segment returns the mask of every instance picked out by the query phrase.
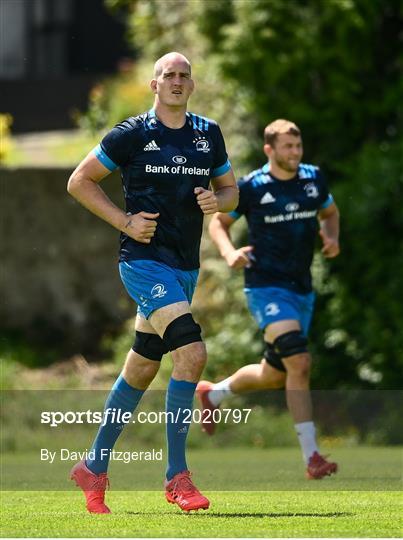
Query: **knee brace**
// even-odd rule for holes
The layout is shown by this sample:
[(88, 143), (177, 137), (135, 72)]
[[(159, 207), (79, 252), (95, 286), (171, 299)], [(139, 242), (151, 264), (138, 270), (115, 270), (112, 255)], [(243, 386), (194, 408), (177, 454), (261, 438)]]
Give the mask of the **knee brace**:
[(164, 333), (163, 338), (164, 342), (170, 351), (173, 351), (180, 347), (194, 342), (198, 342), (202, 341), (201, 334), (201, 328), (194, 320), (191, 314), (187, 313), (176, 318), (168, 325)]
[(274, 349), (274, 345), (267, 342), (265, 342), (266, 346), (264, 353), (264, 358), (267, 363), (276, 369), (280, 371), (285, 372), (286, 370), (284, 365), (283, 364), (281, 357), (278, 353), (276, 353)]
[(283, 334), (277, 337), (273, 342), (274, 350), (281, 358), (286, 358), (297, 354), (304, 353), (308, 352), (307, 346), (308, 342), (306, 337), (299, 331), (295, 330)]
[(156, 334), (147, 333), (136, 331), (135, 341), (133, 345), (132, 350), (145, 358), (157, 361), (161, 361), (162, 356), (167, 353), (169, 349), (165, 344), (162, 338)]

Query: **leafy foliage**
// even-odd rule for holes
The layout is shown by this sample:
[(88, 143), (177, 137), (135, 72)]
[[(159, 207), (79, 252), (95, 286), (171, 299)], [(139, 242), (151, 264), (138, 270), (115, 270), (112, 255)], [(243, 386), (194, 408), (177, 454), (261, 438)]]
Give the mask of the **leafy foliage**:
[[(403, 339), (402, 280), (400, 270), (403, 266), (403, 216), (400, 203), (403, 193), (403, 176), (402, 143), (366, 144), (356, 157), (346, 163), (346, 181), (337, 185), (334, 191), (337, 198), (341, 203), (345, 218), (342, 223), (342, 243), (343, 255), (333, 263), (330, 278), (334, 283), (334, 297), (325, 305), (320, 306), (319, 311), (322, 315), (315, 326), (317, 349), (320, 358), (330, 357), (323, 367), (319, 366), (317, 370), (318, 379), (324, 380), (333, 387), (337, 384), (356, 384), (358, 376), (365, 381), (383, 388), (401, 388), (403, 369)], [(328, 369), (332, 364), (336, 366), (341, 359), (341, 369)], [(326, 335), (322, 343), (318, 335)]]
[[(403, 92), (401, 49), (402, 43), (401, 29), (403, 21), (402, 3), (392, 0), (331, 0), (324, 2), (311, 1), (253, 0), (233, 2), (222, 1), (217, 3), (205, 2), (200, 29), (209, 40), (209, 50), (220, 57), (220, 64), (225, 75), (247, 91), (248, 111), (259, 119), (259, 134), (270, 119), (285, 116), (292, 119), (302, 128), (310, 157), (321, 162), (331, 160), (333, 170), (336, 164), (355, 154), (365, 140), (393, 137), (397, 129), (399, 101)], [(226, 15), (217, 16), (217, 11), (231, 13)]]

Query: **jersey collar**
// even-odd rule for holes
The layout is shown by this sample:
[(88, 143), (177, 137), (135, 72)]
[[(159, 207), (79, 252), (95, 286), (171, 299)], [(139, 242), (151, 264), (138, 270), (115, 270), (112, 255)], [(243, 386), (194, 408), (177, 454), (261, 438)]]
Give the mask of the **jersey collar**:
[[(171, 129), (166, 126), (159, 120), (157, 116), (154, 108), (152, 108), (147, 111), (146, 122), (148, 129), (157, 129), (159, 125), (161, 128)], [(193, 119), (191, 113), (186, 112), (186, 118), (185, 123), (183, 127), (187, 124), (191, 126), (196, 129), (198, 128)]]
[[(269, 166), (269, 162), (266, 162), (261, 169), (264, 174), (269, 176), (272, 179), (276, 181), (282, 182), (284, 180), (279, 179), (270, 172)], [(286, 181), (291, 181), (295, 180), (299, 178), (300, 166), (299, 164), (296, 174), (296, 175), (288, 180)]]

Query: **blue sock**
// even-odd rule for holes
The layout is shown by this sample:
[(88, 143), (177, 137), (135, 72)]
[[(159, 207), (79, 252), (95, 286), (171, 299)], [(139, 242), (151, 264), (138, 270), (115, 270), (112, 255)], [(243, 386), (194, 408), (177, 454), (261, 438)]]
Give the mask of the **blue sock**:
[[(112, 421), (110, 413), (105, 425), (101, 425), (98, 432), (91, 449), (94, 453), (94, 459), (86, 459), (86, 466), (95, 474), (106, 473), (109, 462), (109, 453), (113, 448), (116, 441), (125, 426), (125, 422), (117, 422), (115, 417), (115, 421)], [(144, 392), (143, 390), (139, 390), (129, 385), (125, 380), (121, 374), (113, 386), (109, 395), (106, 401), (104, 410), (109, 409), (121, 410), (119, 421), (123, 413), (128, 412), (132, 413), (137, 406)]]
[(193, 405), (193, 399), (196, 387), (196, 383), (184, 381), (177, 381), (171, 377), (168, 386), (166, 397), (166, 412), (173, 412), (173, 421), (167, 421), (168, 466), (165, 477), (169, 480), (178, 473), (187, 469), (185, 454), (186, 440), (190, 423), (185, 423), (184, 420), (188, 422), (191, 420), (191, 413)]

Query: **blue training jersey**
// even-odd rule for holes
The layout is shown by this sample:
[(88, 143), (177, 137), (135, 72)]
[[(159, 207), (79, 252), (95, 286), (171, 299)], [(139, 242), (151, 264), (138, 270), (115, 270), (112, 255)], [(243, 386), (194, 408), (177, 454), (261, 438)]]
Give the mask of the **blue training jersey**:
[(267, 162), (263, 167), (240, 179), (239, 183), (239, 206), (229, 215), (236, 219), (244, 215), (248, 221), (249, 244), (254, 247), (251, 257), (251, 268), (245, 268), (245, 287), (280, 286), (302, 294), (310, 293), (312, 289), (310, 269), (319, 226), (317, 217), (318, 211), (332, 204), (333, 198), (329, 193), (322, 175), (318, 167), (300, 163), (296, 176), (292, 179), (286, 181), (275, 178), (269, 171), (269, 165)]
[(102, 164), (110, 170), (120, 167), (127, 213), (135, 214), (140, 212), (161, 213), (157, 219), (157, 229), (149, 245), (135, 241), (122, 232), (120, 244), (120, 261), (139, 260), (155, 260), (183, 270), (191, 270), (199, 268), (199, 253), (203, 219), (203, 214), (197, 203), (193, 188), (200, 186), (207, 189), (212, 178), (225, 174), (230, 168), (223, 138), (218, 124), (212, 120), (187, 112), (184, 127), (177, 129), (172, 129), (161, 123), (153, 109), (136, 117), (131, 117), (118, 124), (108, 133), (94, 150), (95, 154)]

